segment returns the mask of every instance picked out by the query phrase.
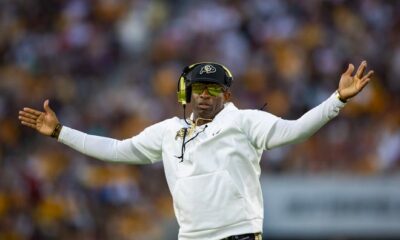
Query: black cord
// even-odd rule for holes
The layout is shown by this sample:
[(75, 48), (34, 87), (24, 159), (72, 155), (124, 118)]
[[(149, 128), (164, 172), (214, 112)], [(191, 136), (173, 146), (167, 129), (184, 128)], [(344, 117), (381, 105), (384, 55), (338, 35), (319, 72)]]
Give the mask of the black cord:
[(265, 108), (268, 104), (267, 102), (258, 110), (264, 110)]
[(186, 120), (186, 113), (185, 108), (186, 110), (186, 104), (183, 104), (183, 118), (185, 122), (189, 125), (191, 124)]
[(206, 124), (202, 131), (199, 132), (193, 137), (183, 144), (187, 144), (188, 143), (195, 138), (201, 133), (205, 131), (205, 129), (209, 126), (207, 125)]
[(187, 133), (187, 128), (184, 128), (184, 132), (183, 137), (181, 149), (181, 156), (178, 157), (179, 156), (174, 156), (176, 157), (179, 159), (181, 159), (180, 163), (181, 162), (183, 162), (183, 158), (185, 149), (185, 140)]
[(180, 163), (184, 161), (184, 155), (187, 142), (188, 143), (194, 139), (201, 133), (205, 131), (208, 126), (209, 125), (205, 125), (205, 126), (202, 131), (199, 132), (194, 136), (187, 141), (185, 143), (185, 139), (187, 134), (187, 128), (184, 128), (184, 133), (182, 143), (181, 152), (181, 156), (174, 156), (177, 157), (178, 159), (182, 159), (180, 161)]

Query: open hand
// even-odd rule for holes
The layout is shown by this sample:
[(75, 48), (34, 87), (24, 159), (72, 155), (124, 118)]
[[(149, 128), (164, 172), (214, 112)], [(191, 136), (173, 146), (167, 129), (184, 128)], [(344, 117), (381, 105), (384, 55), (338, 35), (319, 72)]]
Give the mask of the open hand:
[(340, 79), (338, 91), (340, 96), (340, 99), (345, 101), (361, 92), (362, 90), (369, 82), (373, 73), (373, 71), (369, 71), (365, 76), (364, 73), (367, 66), (367, 62), (363, 61), (358, 68), (357, 71), (353, 77), (352, 74), (354, 70), (354, 66), (353, 64), (349, 64), (348, 69), (341, 75), (341, 79)]
[(45, 112), (43, 112), (30, 108), (25, 107), (23, 110), (19, 111), (19, 119), (23, 125), (30, 127), (37, 130), (40, 133), (44, 135), (50, 136), (59, 122), (54, 112), (49, 106), (49, 100), (46, 100), (43, 105)]

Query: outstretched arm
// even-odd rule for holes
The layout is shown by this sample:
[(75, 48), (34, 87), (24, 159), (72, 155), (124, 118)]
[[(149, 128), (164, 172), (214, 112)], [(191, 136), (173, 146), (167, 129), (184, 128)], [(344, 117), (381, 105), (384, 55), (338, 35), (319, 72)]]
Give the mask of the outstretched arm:
[(110, 138), (91, 135), (66, 127), (62, 127), (57, 118), (55, 113), (49, 106), (49, 100), (44, 101), (44, 112), (34, 109), (25, 107), (19, 113), (19, 118), (22, 124), (36, 130), (40, 133), (46, 136), (52, 136), (61, 142), (82, 153), (95, 158), (107, 161), (119, 161), (139, 164), (143, 164), (155, 162), (161, 160), (161, 147), (162, 133), (165, 128), (162, 122), (149, 127), (137, 136), (122, 141)]
[(366, 61), (363, 61), (358, 68), (357, 72), (352, 76), (354, 69), (354, 65), (350, 63), (348, 68), (341, 76), (337, 93), (338, 95), (335, 94), (319, 105), (306, 113), (300, 118), (296, 120), (287, 120), (281, 119), (275, 122), (275, 123), (271, 130), (267, 139), (266, 148), (269, 149), (280, 146), (303, 141), (312, 135), (324, 125), (337, 115), (342, 107), (344, 107), (346, 101), (355, 96), (368, 84), (373, 73), (373, 71), (369, 71), (365, 76), (364, 73), (367, 65)]
[(311, 136), (323, 126), (328, 122), (339, 114), (340, 109), (344, 107), (345, 103), (339, 100), (337, 96), (334, 94), (322, 103), (307, 112), (297, 120), (290, 120), (280, 119), (276, 121), (271, 129), (267, 138), (266, 147), (267, 149), (271, 149), (277, 147), (289, 144), (297, 143), (307, 139)]

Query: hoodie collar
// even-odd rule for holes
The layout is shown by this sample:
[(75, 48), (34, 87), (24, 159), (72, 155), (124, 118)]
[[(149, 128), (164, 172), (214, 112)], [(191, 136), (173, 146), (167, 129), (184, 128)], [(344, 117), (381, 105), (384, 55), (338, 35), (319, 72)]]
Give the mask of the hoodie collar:
[[(224, 117), (228, 113), (235, 110), (239, 110), (238, 109), (232, 102), (228, 102), (224, 104), (224, 108), (215, 116), (211, 122), (215, 122), (215, 121)], [(189, 119), (191, 121), (193, 121), (193, 116), (194, 116), (193, 112), (192, 112)]]

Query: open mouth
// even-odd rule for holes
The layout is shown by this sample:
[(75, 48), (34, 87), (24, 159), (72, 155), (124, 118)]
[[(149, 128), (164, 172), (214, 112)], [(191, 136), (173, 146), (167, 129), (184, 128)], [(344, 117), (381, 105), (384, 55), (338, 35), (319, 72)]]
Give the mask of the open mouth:
[(208, 109), (212, 106), (211, 105), (204, 103), (199, 103), (198, 106), (199, 109)]

